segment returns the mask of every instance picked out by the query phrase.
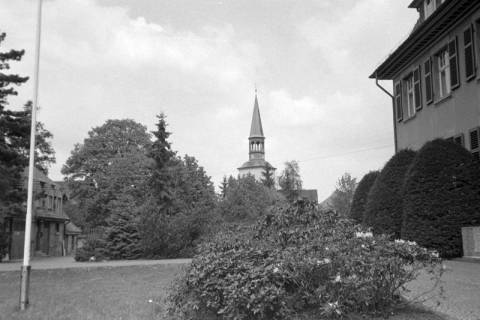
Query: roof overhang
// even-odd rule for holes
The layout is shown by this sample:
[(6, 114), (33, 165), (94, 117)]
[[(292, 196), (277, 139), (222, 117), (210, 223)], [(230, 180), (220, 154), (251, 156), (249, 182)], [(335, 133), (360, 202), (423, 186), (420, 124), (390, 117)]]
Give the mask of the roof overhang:
[(410, 3), (409, 8), (417, 8), (421, 5), (424, 0), (414, 0)]
[(370, 79), (391, 80), (414, 60), (430, 47), (443, 35), (453, 28), (467, 16), (473, 14), (476, 10), (480, 8), (480, 1), (462, 0), (447, 0), (425, 21), (415, 29), (405, 41), (370, 75)]

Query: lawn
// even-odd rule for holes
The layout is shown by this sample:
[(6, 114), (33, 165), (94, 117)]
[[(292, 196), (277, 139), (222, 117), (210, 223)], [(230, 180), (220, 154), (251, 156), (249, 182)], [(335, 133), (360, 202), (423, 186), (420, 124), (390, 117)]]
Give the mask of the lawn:
[[(0, 273), (0, 319), (10, 320), (21, 319), (39, 320), (44, 319), (80, 319), (84, 320), (117, 319), (161, 319), (163, 306), (162, 301), (166, 294), (171, 282), (182, 267), (178, 265), (155, 265), (151, 266), (86, 268), (46, 270), (32, 270), (30, 296), (30, 307), (25, 313), (18, 310), (19, 287), (19, 272), (6, 272)], [(154, 303), (149, 303), (150, 298)]]
[[(11, 320), (76, 319), (87, 320), (116, 319), (162, 319), (164, 308), (163, 299), (166, 295), (171, 282), (181, 270), (182, 266), (178, 265), (155, 265), (145, 266), (87, 268), (46, 270), (32, 270), (30, 306), (26, 312), (20, 312), (18, 308), (19, 286), (19, 272), (6, 272), (0, 273), (0, 319)], [(397, 314), (389, 319), (396, 320), (446, 320), (440, 316), (419, 308), (405, 308), (396, 312)], [(319, 319), (316, 317), (303, 317), (304, 320)], [(368, 320), (368, 318), (359, 317), (358, 319)], [(149, 303), (150, 298), (154, 303)]]

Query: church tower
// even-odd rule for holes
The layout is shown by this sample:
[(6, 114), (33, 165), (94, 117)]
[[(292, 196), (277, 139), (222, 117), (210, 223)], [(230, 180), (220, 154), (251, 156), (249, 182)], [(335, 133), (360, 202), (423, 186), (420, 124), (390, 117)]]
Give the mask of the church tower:
[(262, 125), (257, 95), (255, 91), (255, 98), (252, 119), (249, 138), (248, 137), (249, 145), (249, 161), (245, 162), (239, 169), (239, 175), (242, 176), (249, 174), (253, 175), (257, 180), (261, 180), (266, 167), (270, 167), (273, 177), (276, 169), (265, 160), (265, 138)]

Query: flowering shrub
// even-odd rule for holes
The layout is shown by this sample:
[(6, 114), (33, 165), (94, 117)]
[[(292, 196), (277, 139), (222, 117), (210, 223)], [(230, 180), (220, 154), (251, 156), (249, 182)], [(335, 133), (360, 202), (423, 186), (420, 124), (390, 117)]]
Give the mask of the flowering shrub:
[(194, 258), (185, 276), (177, 281), (170, 299), (170, 313), (190, 319), (287, 319), (298, 313), (316, 311), (324, 316), (337, 317), (353, 312), (367, 313), (384, 311), (399, 301), (399, 292), (404, 284), (414, 279), (419, 271), (427, 267), (433, 274), (440, 261), (437, 255), (411, 242), (390, 241), (384, 236), (377, 236), (346, 219), (341, 219), (333, 212), (320, 210), (313, 204), (300, 203), (293, 206), (278, 208), (254, 225), (225, 231), (218, 234), (215, 239), (202, 247), (199, 255)]

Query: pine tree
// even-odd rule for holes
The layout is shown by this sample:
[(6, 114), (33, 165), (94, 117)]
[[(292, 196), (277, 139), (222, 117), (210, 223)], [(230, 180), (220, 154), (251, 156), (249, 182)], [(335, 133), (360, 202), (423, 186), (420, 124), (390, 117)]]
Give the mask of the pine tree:
[(136, 210), (136, 199), (130, 195), (124, 193), (119, 199), (111, 202), (111, 214), (107, 221), (107, 226), (106, 247), (108, 256), (112, 259), (137, 259), (142, 256), (142, 252), (140, 244), (140, 237), (138, 221), (138, 216)]
[(274, 174), (273, 167), (268, 164), (266, 164), (265, 169), (262, 173), (263, 178), (261, 180), (262, 184), (268, 188), (274, 188), (275, 184), (275, 182), (273, 174)]
[(220, 186), (221, 193), (221, 197), (223, 200), (226, 196), (227, 189), (228, 187), (228, 183), (227, 178), (228, 177), (224, 176)]
[(150, 185), (153, 193), (153, 197), (157, 200), (157, 204), (169, 211), (172, 204), (172, 182), (171, 175), (169, 171), (169, 167), (175, 159), (175, 153), (171, 149), (171, 145), (168, 139), (171, 133), (166, 130), (167, 125), (166, 121), (166, 117), (164, 113), (161, 113), (158, 117), (158, 123), (156, 124), (157, 130), (152, 132), (155, 138), (156, 138), (151, 147), (148, 156), (154, 160), (154, 167), (150, 181)]

